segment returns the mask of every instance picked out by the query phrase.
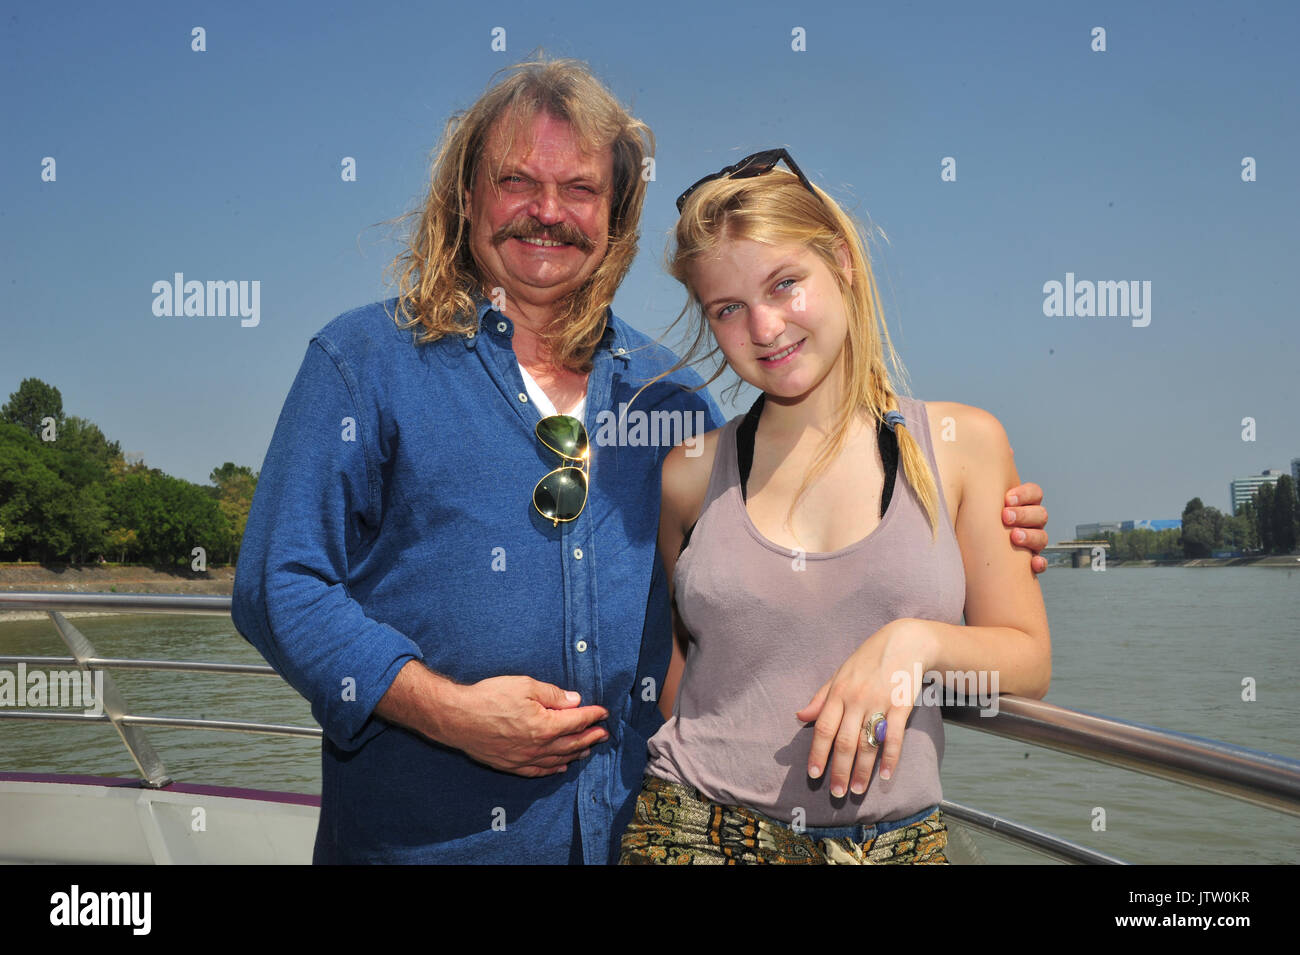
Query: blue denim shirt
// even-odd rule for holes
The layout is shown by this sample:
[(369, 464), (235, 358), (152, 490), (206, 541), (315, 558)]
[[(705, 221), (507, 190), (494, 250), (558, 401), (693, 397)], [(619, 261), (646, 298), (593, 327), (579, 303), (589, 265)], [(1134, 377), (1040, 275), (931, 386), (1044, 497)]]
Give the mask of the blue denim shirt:
[[(397, 302), (391, 300), (344, 313), (314, 336), (281, 414), (264, 462), (240, 552), (232, 604), (235, 626), (310, 703), (322, 729), (322, 807), (315, 854), (316, 862), (564, 863), (613, 861), (639, 787), (649, 738), (662, 723), (656, 704), (672, 646), (666, 582), (656, 547), (662, 460), (675, 437), (665, 426), (689, 427), (694, 436), (723, 423), (717, 407), (686, 369), (646, 389), (618, 425), (614, 417), (649, 378), (676, 363), (674, 355), (611, 314), (589, 378), (584, 422), (592, 439), (589, 500), (578, 519), (555, 526), (532, 508), (533, 485), (560, 462), (534, 435), (539, 413), (528, 397), (511, 345), (512, 322), (482, 303), (478, 310), (480, 332), (419, 345), (390, 318)], [(533, 779), (498, 771), (374, 715), (374, 708), (401, 668), (412, 659), (462, 683), (519, 673), (581, 694), (583, 703), (607, 707), (610, 738), (562, 774)]]

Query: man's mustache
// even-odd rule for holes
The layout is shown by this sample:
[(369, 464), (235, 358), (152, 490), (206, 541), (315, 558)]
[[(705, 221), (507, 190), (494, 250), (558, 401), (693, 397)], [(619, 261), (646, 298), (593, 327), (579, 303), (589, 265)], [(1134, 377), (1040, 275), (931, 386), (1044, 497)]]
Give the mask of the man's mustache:
[(567, 223), (560, 223), (548, 227), (531, 217), (521, 217), (505, 225), (492, 236), (493, 245), (499, 245), (510, 238), (539, 239), (561, 242), (572, 245), (584, 252), (591, 252), (594, 248), (594, 242), (577, 228)]

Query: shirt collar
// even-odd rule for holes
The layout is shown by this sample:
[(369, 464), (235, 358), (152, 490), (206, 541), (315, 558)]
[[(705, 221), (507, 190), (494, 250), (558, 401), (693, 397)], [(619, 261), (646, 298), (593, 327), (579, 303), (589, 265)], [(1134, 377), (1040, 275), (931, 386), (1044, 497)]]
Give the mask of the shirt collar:
[[(498, 334), (508, 338), (513, 334), (513, 322), (493, 308), (490, 301), (482, 298), (476, 298), (475, 303), (477, 316), (476, 327), (482, 332)], [(601, 338), (597, 345), (597, 350), (606, 350), (626, 363), (629, 349), (625, 331), (610, 308), (606, 309), (606, 325)], [(466, 349), (474, 349), (478, 339), (477, 333), (461, 336)], [(499, 327), (505, 325), (504, 331)]]

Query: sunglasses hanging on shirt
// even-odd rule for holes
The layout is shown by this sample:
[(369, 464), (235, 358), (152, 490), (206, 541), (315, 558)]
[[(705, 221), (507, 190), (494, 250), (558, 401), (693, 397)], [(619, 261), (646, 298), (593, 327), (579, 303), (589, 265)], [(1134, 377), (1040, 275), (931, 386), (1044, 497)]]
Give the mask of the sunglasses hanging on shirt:
[(575, 520), (584, 509), (588, 494), (589, 443), (587, 433), (581, 421), (569, 415), (559, 414), (542, 418), (535, 427), (535, 433), (543, 445), (564, 459), (561, 466), (547, 473), (536, 485), (533, 492), (533, 504), (537, 511), (556, 526), (560, 523)]

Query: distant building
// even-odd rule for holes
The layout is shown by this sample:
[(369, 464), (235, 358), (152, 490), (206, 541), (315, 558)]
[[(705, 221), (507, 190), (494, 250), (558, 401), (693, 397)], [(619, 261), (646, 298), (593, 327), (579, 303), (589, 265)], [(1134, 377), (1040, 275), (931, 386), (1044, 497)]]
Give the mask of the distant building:
[[(1258, 489), (1266, 484), (1275, 484), (1286, 473), (1279, 469), (1267, 469), (1260, 474), (1236, 479), (1230, 482), (1230, 491), (1232, 503), (1232, 512), (1234, 516), (1239, 512), (1240, 507), (1251, 500)], [(1293, 472), (1300, 459), (1296, 459), (1292, 461)]]
[(1111, 521), (1076, 525), (1075, 540), (1100, 540), (1105, 533), (1118, 533), (1122, 528), (1122, 522), (1116, 521)]
[(1157, 531), (1181, 528), (1181, 520), (1148, 519), (1148, 520), (1110, 521), (1076, 525), (1075, 540), (1099, 540), (1107, 533), (1116, 533), (1141, 529)]
[(1126, 521), (1122, 522), (1121, 530), (1128, 531), (1143, 529), (1158, 531), (1175, 529), (1181, 529), (1181, 519), (1156, 519), (1154, 520), (1146, 520)]
[(1297, 486), (1300, 486), (1300, 456), (1291, 460), (1291, 473), (1293, 481)]

